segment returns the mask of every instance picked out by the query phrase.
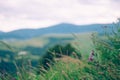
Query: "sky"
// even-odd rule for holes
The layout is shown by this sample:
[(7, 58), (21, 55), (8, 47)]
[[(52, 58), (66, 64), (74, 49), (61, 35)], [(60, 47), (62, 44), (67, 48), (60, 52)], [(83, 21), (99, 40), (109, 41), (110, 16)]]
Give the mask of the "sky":
[(62, 23), (68, 23), (80, 25), (90, 24), (101, 23), (111, 23), (115, 21), (116, 21), (116, 19), (120, 17), (120, 0), (0, 0), (0, 31), (4, 31), (6, 32), (19, 29), (26, 28), (42, 28)]

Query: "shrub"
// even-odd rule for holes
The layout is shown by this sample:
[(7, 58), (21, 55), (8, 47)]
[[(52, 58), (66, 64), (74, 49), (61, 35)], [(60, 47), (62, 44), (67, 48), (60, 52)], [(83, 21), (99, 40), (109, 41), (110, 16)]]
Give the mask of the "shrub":
[[(50, 69), (48, 68), (52, 65), (54, 65), (55, 59), (56, 58), (60, 58), (64, 55), (71, 56), (75, 57), (78, 56), (79, 60), (81, 58), (81, 54), (77, 52), (75, 48), (71, 46), (73, 45), (69, 44), (68, 44), (64, 46), (60, 45), (56, 45), (51, 48), (50, 47), (42, 58), (41, 60), (40, 58), (40, 62), (39, 67), (41, 72), (41, 67), (45, 69), (45, 70)], [(77, 56), (75, 56), (75, 55), (76, 55)], [(39, 71), (38, 72), (39, 74)]]
[[(115, 24), (112, 29), (110, 29), (111, 31), (105, 33), (104, 37), (101, 37), (94, 34), (92, 38), (93, 39), (93, 43), (94, 43), (97, 54), (96, 59), (92, 64), (91, 62), (91, 67), (92, 69), (89, 68), (89, 72), (93, 78), (95, 80), (119, 80), (120, 78), (119, 73), (120, 75), (120, 65), (119, 67), (120, 63), (120, 20), (116, 23)], [(110, 27), (106, 27), (104, 28), (108, 28)]]

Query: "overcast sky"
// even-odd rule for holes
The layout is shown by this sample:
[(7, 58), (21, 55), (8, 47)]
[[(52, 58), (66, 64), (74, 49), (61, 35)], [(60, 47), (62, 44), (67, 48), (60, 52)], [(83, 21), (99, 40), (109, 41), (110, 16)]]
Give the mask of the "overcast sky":
[(0, 30), (3, 31), (9, 31), (24, 28), (39, 28), (46, 27), (64, 22), (65, 23), (79, 24), (81, 25), (85, 24), (104, 23), (111, 23), (115, 21), (119, 16), (120, 18), (120, 0), (0, 0)]

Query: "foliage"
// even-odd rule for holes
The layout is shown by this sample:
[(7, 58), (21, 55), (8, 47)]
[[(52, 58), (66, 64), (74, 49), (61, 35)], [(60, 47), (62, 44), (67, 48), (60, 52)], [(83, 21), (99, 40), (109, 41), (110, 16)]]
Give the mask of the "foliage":
[[(40, 61), (40, 65), (39, 63), (40, 67), (39, 65), (40, 69), (41, 72), (41, 67), (42, 67), (47, 70), (48, 68), (49, 70), (49, 65), (54, 65), (55, 59), (56, 58), (60, 58), (64, 55), (71, 56), (75, 57), (78, 56), (76, 57), (81, 58), (81, 54), (75, 51), (77, 50), (73, 47), (72, 46), (71, 44), (68, 44), (64, 46), (60, 45), (56, 45), (53, 47), (48, 49), (48, 50), (41, 60)], [(77, 56), (75, 56), (75, 55), (76, 55)]]
[[(109, 32), (106, 32), (104, 36), (103, 38), (102, 36), (102, 38), (95, 35), (93, 35), (92, 40), (93, 38), (93, 42), (95, 46), (96, 52), (97, 52), (96, 59), (95, 61), (91, 63), (92, 67), (91, 65), (91, 70), (90, 68), (86, 68), (88, 69), (87, 72), (90, 73), (94, 80), (99, 80), (97, 79), (106, 80), (119, 80), (120, 78), (120, 65), (119, 67), (120, 63), (120, 19), (111, 30), (113, 31)], [(105, 27), (105, 29), (108, 28), (110, 27)]]
[[(79, 56), (79, 55), (75, 55), (78, 54), (79, 54), (72, 46), (71, 44), (65, 45), (66, 46), (56, 45), (48, 50), (41, 60), (40, 67), (40, 74), (36, 74), (36, 70), (37, 72), (39, 70), (38, 68), (34, 68), (28, 64), (21, 65), (20, 67), (15, 64), (17, 70), (17, 74), (14, 76), (12, 76), (6, 73), (0, 74), (0, 80), (120, 80), (120, 76), (119, 78), (120, 72), (120, 33), (120, 19), (119, 22), (115, 23), (115, 27), (114, 25), (112, 29), (109, 29), (109, 31), (107, 31), (109, 27), (106, 27), (105, 25), (104, 29), (106, 30), (104, 36), (102, 36), (94, 34), (92, 36), (93, 44), (94, 42), (95, 52), (94, 61), (88, 62), (83, 60), (78, 58), (72, 58), (78, 56)], [(63, 57), (67, 55), (67, 57), (63, 58)], [(74, 54), (72, 53), (75, 52), (76, 54)], [(81, 53), (80, 56), (80, 58), (81, 58)]]

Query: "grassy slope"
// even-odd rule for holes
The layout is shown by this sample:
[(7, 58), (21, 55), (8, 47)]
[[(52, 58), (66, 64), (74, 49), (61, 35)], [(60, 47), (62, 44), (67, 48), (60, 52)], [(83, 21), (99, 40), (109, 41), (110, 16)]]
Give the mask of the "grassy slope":
[[(19, 40), (11, 42), (7, 42), (7, 44), (8, 44), (14, 48), (15, 48), (16, 51), (21, 51), (27, 47), (29, 47), (29, 46), (34, 48), (36, 49), (37, 47), (37, 49), (41, 48), (42, 52), (43, 54), (47, 48), (53, 45), (58, 44), (63, 44), (69, 42), (73, 44), (74, 47), (75, 45), (76, 49), (77, 49), (81, 52), (83, 56), (86, 56), (82, 58), (84, 58), (88, 57), (89, 52), (92, 50), (93, 46), (92, 47), (92, 42), (90, 38), (91, 37), (91, 33), (82, 33), (80, 34), (52, 34), (46, 35), (39, 37), (28, 40)], [(38, 59), (36, 55), (33, 54), (28, 56), (31, 56), (31, 58), (36, 59), (34, 58)], [(4, 47), (6, 46), (2, 46), (1, 48), (0, 46), (0, 49), (8, 49)], [(68, 39), (70, 38), (74, 40), (72, 40)], [(31, 53), (33, 52), (30, 52), (28, 49), (29, 53)], [(0, 45), (2, 45), (1, 43)], [(66, 40), (63, 40), (64, 39)]]
[[(34, 79), (31, 80), (39, 80), (40, 77), (40, 80), (74, 80), (83, 79), (84, 76), (84, 75), (88, 76), (88, 75), (84, 74), (84, 72), (82, 71), (81, 71), (84, 66), (86, 66), (88, 65), (84, 63), (84, 62), (77, 59), (74, 59), (70, 57), (64, 56), (63, 58), (59, 59), (55, 65), (51, 67), (49, 71), (45, 74), (41, 75), (35, 75), (34, 73), (35, 78), (33, 77)], [(11, 46), (19, 48), (28, 46), (28, 45), (36, 47), (45, 47), (43, 46), (48, 45), (49, 41), (49, 38), (53, 37), (56, 38), (64, 38), (68, 37), (66, 38), (71, 37), (75, 39), (73, 40), (69, 40), (71, 41), (67, 40), (70, 42), (82, 53), (83, 59), (87, 59), (88, 55), (88, 54), (91, 50), (93, 48), (91, 38), (90, 40), (91, 33), (84, 33), (80, 34), (75, 34), (71, 35), (73, 34), (67, 35), (56, 35), (58, 34), (47, 35), (40, 37), (34, 38), (30, 40), (21, 41), (11, 42), (10, 44)], [(61, 41), (59, 41), (55, 42), (58, 43)], [(35, 58), (35, 56), (31, 55), (32, 56)], [(79, 76), (79, 75), (83, 75), (83, 76)], [(54, 42), (50, 42), (53, 43), (54, 43)], [(33, 57), (28, 57), (31, 58)], [(83, 72), (82, 74), (81, 72), (82, 72)]]
[(75, 40), (74, 39), (71, 43), (81, 52), (83, 57), (82, 56), (83, 60), (82, 61), (78, 59), (70, 58), (72, 57), (65, 56), (62, 58), (57, 59), (57, 61), (55, 65), (51, 67), (49, 71), (45, 74), (44, 74), (41, 76), (38, 77), (42, 80), (83, 80), (87, 78), (91, 80), (92, 79), (89, 74), (85, 73), (84, 71), (84, 67), (90, 67), (87, 63), (88, 56), (90, 52), (93, 48), (93, 46), (91, 38), (91, 33), (84, 33), (82, 34), (75, 34), (71, 35), (74, 36)]
[(89, 76), (84, 74), (84, 71), (82, 71), (85, 66), (87, 66), (87, 64), (83, 63), (84, 62), (78, 59), (76, 59), (66, 56), (65, 56), (62, 58), (57, 59), (56, 64), (55, 65), (51, 67), (49, 71), (46, 71), (48, 72), (44, 74), (39, 76), (40, 79), (43, 80), (81, 80), (85, 78), (83, 77), (89, 77)]

